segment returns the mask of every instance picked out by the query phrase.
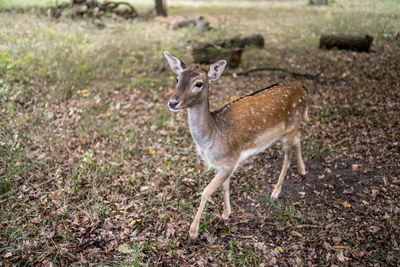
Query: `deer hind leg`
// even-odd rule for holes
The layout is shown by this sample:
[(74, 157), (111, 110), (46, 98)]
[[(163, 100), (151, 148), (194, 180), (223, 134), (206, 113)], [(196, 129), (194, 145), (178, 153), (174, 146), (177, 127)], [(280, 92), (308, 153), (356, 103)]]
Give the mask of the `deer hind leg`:
[(224, 191), (224, 208), (223, 213), (221, 217), (223, 218), (221, 219), (227, 220), (229, 217), (231, 213), (231, 208), (229, 194), (229, 190), (230, 178), (228, 178), (222, 185), (223, 193)]
[(297, 132), (291, 132), (282, 137), (282, 141), (284, 153), (284, 159), (282, 169), (277, 183), (271, 195), (272, 200), (273, 199), (278, 199), (279, 195), (281, 191), (282, 184), (286, 174), (287, 170), (290, 165), (292, 157), (293, 147), (295, 140), (294, 141), (296, 134), (297, 136)]
[(298, 133), (294, 139), (294, 145), (296, 150), (296, 154), (297, 164), (298, 170), (301, 175), (305, 175), (306, 173), (305, 165), (302, 158), (301, 149), (301, 143), (299, 134)]
[(218, 188), (228, 179), (231, 174), (233, 170), (234, 169), (222, 169), (218, 171), (216, 175), (207, 186), (204, 190), (202, 195), (200, 204), (198, 210), (192, 223), (190, 227), (190, 229), (189, 234), (192, 239), (196, 239), (198, 236), (199, 223), (201, 218), (202, 213), (205, 207), (205, 205), (209, 198), (216, 190)]

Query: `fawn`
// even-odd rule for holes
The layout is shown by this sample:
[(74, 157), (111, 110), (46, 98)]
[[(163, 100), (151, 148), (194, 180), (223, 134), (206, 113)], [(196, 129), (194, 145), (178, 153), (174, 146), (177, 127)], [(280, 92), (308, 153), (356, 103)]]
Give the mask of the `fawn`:
[(224, 193), (224, 202), (222, 218), (226, 220), (231, 213), (231, 209), (229, 197), (229, 189), (230, 177), (241, 162), (250, 156), (263, 151), (278, 139), (283, 143), (284, 157), (282, 169), (277, 183), (271, 195), (271, 199), (277, 199), (280, 193), (283, 181), (291, 161), (293, 149), (296, 153), (298, 170), (303, 176), (306, 172), (301, 153), (300, 136), (298, 132), (298, 128), (303, 118), (308, 120), (306, 98), (308, 93), (300, 83), (276, 84), (230, 102), (212, 111), (209, 110), (209, 100), (208, 93), (209, 85), (220, 77), (227, 63), (224, 59), (210, 65), (208, 71), (197, 65), (189, 68), (179, 59), (168, 52), (163, 52), (171, 68), (178, 75), (175, 94), (168, 101), (169, 108), (175, 112), (187, 108), (190, 132), (197, 146), (198, 152), (208, 165), (216, 170), (216, 175), (203, 191), (199, 208), (191, 225), (189, 234), (192, 239), (197, 238), (200, 219), (206, 203), (215, 190), (221, 186)]

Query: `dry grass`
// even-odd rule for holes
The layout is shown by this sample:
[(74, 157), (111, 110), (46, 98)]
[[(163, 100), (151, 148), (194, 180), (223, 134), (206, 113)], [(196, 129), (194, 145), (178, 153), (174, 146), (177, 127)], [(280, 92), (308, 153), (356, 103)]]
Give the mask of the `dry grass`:
[[(369, 33), (376, 37), (375, 47), (379, 49), (392, 44), (393, 37), (400, 28), (400, 6), (394, 1), (339, 1), (327, 7), (309, 7), (306, 1), (199, 1), (191, 2), (170, 0), (170, 17), (163, 19), (128, 21), (107, 20), (105, 29), (99, 29), (89, 21), (75, 20), (52, 21), (35, 13), (0, 12), (0, 259), (3, 264), (32, 265), (54, 263), (61, 265), (99, 263), (130, 265), (158, 265), (161, 258), (168, 263), (192, 263), (192, 259), (184, 258), (190, 245), (186, 233), (201, 191), (213, 172), (202, 168), (186, 126), (185, 115), (171, 116), (165, 103), (171, 93), (174, 77), (167, 67), (161, 51), (168, 50), (185, 59), (191, 58), (188, 40), (199, 41), (230, 37), (239, 34), (262, 33), (266, 39), (266, 49), (248, 51), (244, 55), (242, 69), (257, 66), (280, 66), (303, 72), (317, 72), (341, 62), (341, 58), (331, 53), (317, 51), (317, 39), (322, 32)], [(225, 225), (218, 230), (222, 237), (214, 236), (218, 206), (213, 204), (203, 218), (201, 231), (208, 240), (207, 244), (197, 244), (198, 254), (193, 258), (200, 264), (209, 257), (221, 263), (249, 265), (271, 260), (271, 254), (263, 251), (264, 247), (230, 235), (238, 227)], [(252, 161), (244, 169), (234, 187), (258, 194), (268, 208), (268, 220), (281, 223), (309, 223), (307, 216), (317, 216), (317, 212), (301, 216), (293, 205), (275, 205), (264, 200), (268, 197), (256, 179), (267, 176), (272, 180), (277, 175), (253, 168), (257, 161)], [(251, 91), (248, 84), (259, 87), (283, 78), (277, 74), (242, 78), (225, 77), (215, 87), (211, 101), (216, 104)], [(202, 14), (213, 24), (214, 30), (204, 35), (189, 29), (174, 31), (168, 29), (168, 23), (181, 14), (192, 16)], [(309, 129), (306, 133), (310, 141), (304, 145), (308, 159), (323, 156), (337, 142), (323, 136), (312, 136)], [(314, 93), (313, 104), (322, 108), (333, 99), (316, 93), (337, 86), (330, 84), (314, 84), (310, 84)], [(323, 131), (329, 124), (323, 111), (315, 109), (316, 126), (312, 129)], [(390, 253), (379, 250), (370, 262), (384, 263)], [(236, 203), (235, 211), (243, 224), (245, 211)], [(122, 244), (129, 244), (128, 253), (123, 252)], [(266, 245), (268, 249), (280, 247), (275, 243)], [(242, 178), (247, 175), (257, 177), (254, 181)], [(0, 6), (7, 7), (9, 2), (0, 0)], [(13, 4), (24, 6), (27, 2), (22, 0)], [(343, 69), (337, 68), (335, 75), (342, 75)], [(268, 156), (278, 158), (276, 151)], [(387, 115), (395, 117), (398, 111)], [(214, 245), (213, 237), (220, 240)], [(247, 236), (241, 231), (238, 236)], [(147, 7), (141, 2), (144, 11)]]

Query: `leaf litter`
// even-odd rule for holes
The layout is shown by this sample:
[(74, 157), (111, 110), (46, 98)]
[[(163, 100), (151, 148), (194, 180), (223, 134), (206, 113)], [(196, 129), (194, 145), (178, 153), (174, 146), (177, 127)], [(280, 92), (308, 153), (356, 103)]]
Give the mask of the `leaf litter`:
[[(329, 265), (333, 266), (354, 265), (397, 265), (400, 261), (400, 227), (399, 223), (400, 209), (399, 155), (400, 65), (393, 47), (383, 46), (368, 54), (343, 51), (317, 51), (307, 58), (297, 57), (292, 60), (293, 68), (305, 73), (306, 67), (322, 71), (319, 79), (313, 81), (298, 79), (309, 88), (311, 121), (302, 125), (303, 151), (308, 172), (304, 177), (298, 176), (295, 164), (290, 168), (278, 202), (271, 202), (269, 198), (281, 167), (282, 153), (279, 144), (251, 159), (237, 170), (232, 179), (232, 198), (233, 212), (228, 221), (220, 220), (222, 193), (216, 193), (203, 216), (199, 240), (189, 240), (187, 233), (203, 188), (212, 177), (213, 172), (202, 167), (186, 126), (186, 116), (182, 113), (170, 115), (165, 103), (169, 96), (169, 88), (154, 88), (158, 93), (157, 100), (150, 91), (136, 89), (105, 96), (108, 108), (103, 110), (95, 97), (91, 100), (92, 91), (80, 91), (83, 98), (64, 103), (52, 103), (42, 109), (51, 119), (51, 126), (42, 132), (38, 126), (31, 129), (27, 154), (19, 157), (16, 166), (30, 165), (26, 172), (15, 175), (13, 197), (2, 196), (1, 205), (18, 215), (2, 214), (0, 248), (0, 258), (3, 265), (26, 264), (34, 265), (47, 264), (65, 265), (110, 263), (152, 265), (273, 265)], [(294, 81), (293, 77), (269, 72), (268, 75), (256, 74), (245, 77), (224, 77), (212, 87), (211, 103), (220, 103), (233, 87), (239, 96), (250, 92), (249, 83), (256, 89), (278, 81)], [(41, 146), (40, 137), (58, 141), (50, 147)], [(85, 114), (86, 105), (98, 110), (89, 115)], [(168, 75), (166, 70), (159, 75)]]

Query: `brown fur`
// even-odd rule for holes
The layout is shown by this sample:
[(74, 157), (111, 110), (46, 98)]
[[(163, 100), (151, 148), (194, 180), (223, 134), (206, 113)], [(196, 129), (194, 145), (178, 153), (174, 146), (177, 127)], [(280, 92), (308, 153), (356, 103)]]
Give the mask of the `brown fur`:
[(220, 133), (218, 140), (225, 145), (223, 150), (236, 156), (244, 149), (249, 149), (255, 146), (251, 143), (260, 135), (281, 123), (284, 122), (286, 128), (294, 127), (297, 122), (301, 120), (306, 108), (306, 100), (307, 92), (301, 84), (297, 83), (292, 83), (288, 84), (279, 84), (250, 96), (242, 98), (238, 101), (234, 101), (216, 109), (211, 112), (212, 117), (215, 121), (216, 129), (220, 128), (215, 132)]

